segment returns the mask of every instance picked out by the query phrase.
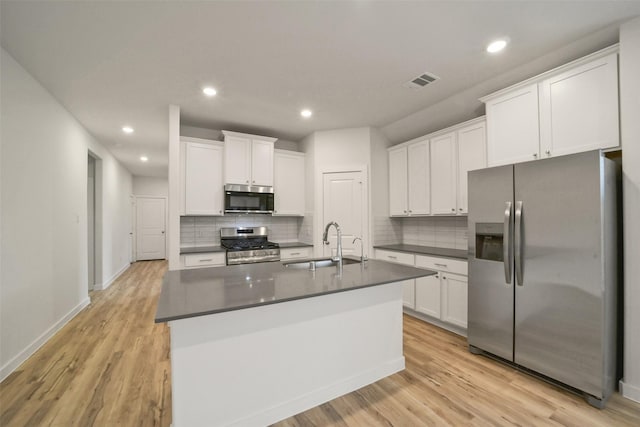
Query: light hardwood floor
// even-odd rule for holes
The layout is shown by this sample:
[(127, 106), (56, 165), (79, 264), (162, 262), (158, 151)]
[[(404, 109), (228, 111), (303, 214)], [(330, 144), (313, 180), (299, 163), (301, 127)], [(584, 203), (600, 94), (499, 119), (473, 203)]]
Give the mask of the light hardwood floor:
[[(91, 293), (92, 303), (69, 323), (15, 372), (0, 384), (0, 426), (171, 426), (171, 403), (169, 337), (166, 325), (153, 323), (162, 276), (167, 267), (164, 261), (134, 263), (108, 290)], [(484, 357), (470, 354), (463, 338), (405, 315), (404, 328), (405, 370), (366, 387), (278, 423), (279, 427), (298, 426), (394, 426), (467, 425), (640, 426), (640, 405), (614, 394), (604, 411), (589, 406), (579, 397)]]

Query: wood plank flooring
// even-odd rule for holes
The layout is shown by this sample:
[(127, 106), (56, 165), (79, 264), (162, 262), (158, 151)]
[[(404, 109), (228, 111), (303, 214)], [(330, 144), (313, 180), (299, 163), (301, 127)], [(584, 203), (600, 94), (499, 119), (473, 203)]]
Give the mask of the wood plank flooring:
[[(153, 319), (166, 262), (152, 261), (135, 263), (108, 290), (91, 293), (92, 303), (70, 322), (15, 372), (0, 384), (0, 426), (171, 426), (171, 397), (168, 329), (165, 324), (155, 325)], [(463, 338), (405, 315), (404, 324), (404, 345), (407, 369), (373, 384), (276, 424), (280, 427), (303, 426), (496, 426), (640, 426), (640, 405), (614, 394), (604, 411), (589, 406), (579, 397), (484, 357), (470, 354)]]

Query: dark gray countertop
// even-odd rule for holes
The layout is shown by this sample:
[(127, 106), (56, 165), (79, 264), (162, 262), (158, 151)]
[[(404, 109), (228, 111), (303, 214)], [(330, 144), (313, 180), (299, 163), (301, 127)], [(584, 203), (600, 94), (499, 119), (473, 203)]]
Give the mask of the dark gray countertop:
[(304, 269), (288, 269), (280, 262), (262, 263), (172, 271), (165, 274), (155, 317), (157, 323), (248, 308), (329, 294), (433, 275), (435, 271), (417, 268), (375, 260), (368, 260), (363, 265), (359, 263), (344, 265), (342, 276), (338, 276), (336, 267), (317, 268), (315, 272)]
[(374, 246), (375, 249), (379, 249), (395, 251), (421, 254), (439, 257), (461, 259), (468, 260), (467, 250), (452, 249), (446, 248), (432, 247), (415, 245), (401, 244), (394, 244), (392, 245), (386, 245)]
[(282, 243), (279, 243), (279, 247), (282, 248), (289, 248), (308, 247), (313, 247), (313, 245), (305, 243), (299, 242), (286, 242)]
[(205, 253), (220, 252), (225, 252), (226, 250), (220, 246), (201, 246), (199, 247), (184, 247), (180, 248), (180, 254)]

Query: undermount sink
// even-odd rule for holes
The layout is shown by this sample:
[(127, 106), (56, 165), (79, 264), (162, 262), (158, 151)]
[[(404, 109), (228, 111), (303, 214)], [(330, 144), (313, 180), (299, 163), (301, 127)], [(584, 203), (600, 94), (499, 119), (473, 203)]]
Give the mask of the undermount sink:
[[(284, 262), (283, 264), (286, 268), (301, 269), (314, 270), (313, 264), (315, 264), (315, 268), (334, 267), (338, 266), (338, 262), (333, 260), (329, 258), (319, 259), (312, 260), (298, 261)], [(358, 260), (347, 258), (343, 258), (343, 265), (353, 264), (361, 262)]]

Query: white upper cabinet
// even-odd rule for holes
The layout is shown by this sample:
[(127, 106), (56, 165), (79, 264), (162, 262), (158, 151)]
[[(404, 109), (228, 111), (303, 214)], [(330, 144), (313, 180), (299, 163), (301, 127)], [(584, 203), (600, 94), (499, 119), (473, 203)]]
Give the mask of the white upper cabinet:
[(429, 140), (424, 140), (394, 148), (389, 149), (389, 189), (390, 211), (391, 216), (425, 215), (430, 213), (429, 157)]
[(487, 126), (488, 165), (493, 166), (599, 149), (619, 147), (618, 70), (616, 45), (587, 56), (481, 99), (486, 104)]
[(487, 167), (486, 152), (486, 127), (484, 120), (469, 125), (457, 131), (458, 177), (457, 206), (459, 215), (468, 213), (468, 172), (472, 170), (481, 169)]
[(225, 152), (224, 156), (225, 172), (225, 184), (234, 184), (264, 186), (274, 186), (274, 144), (277, 138), (272, 138), (254, 135), (237, 133), (228, 131), (223, 131), (225, 142)]
[(281, 150), (275, 150), (274, 157), (274, 210), (273, 215), (294, 216), (303, 216), (305, 208), (305, 154), (296, 152)]
[(411, 144), (407, 147), (408, 163), (408, 213), (411, 215), (425, 215), (430, 213), (430, 194), (431, 190), (430, 181), (429, 165), (430, 161), (430, 150), (428, 141), (425, 140)]
[(182, 146), (181, 152), (184, 153), (184, 186), (183, 190), (184, 214), (189, 215), (223, 215), (223, 189), (224, 185), (222, 172), (223, 168), (223, 145), (219, 143), (194, 142), (196, 138), (183, 138), (181, 142)]
[(441, 215), (458, 215), (467, 213), (467, 171), (486, 167), (486, 124), (483, 116), (451, 127), (433, 134), (424, 136), (388, 149), (389, 161), (390, 216)]
[(390, 216), (404, 216), (408, 214), (408, 197), (407, 148), (408, 147), (404, 146), (396, 149), (390, 149), (388, 153), (389, 161), (389, 190), (390, 212)]
[(489, 166), (508, 164), (537, 159), (539, 152), (538, 88), (536, 83), (492, 99), (486, 102), (488, 147), (488, 162)]
[(541, 156), (544, 157), (567, 154), (595, 149), (615, 147), (619, 145), (618, 106), (618, 77), (617, 54), (613, 53), (605, 57), (590, 62), (544, 80), (540, 85), (540, 118), (541, 140)]
[(430, 140), (431, 158), (430, 166), (432, 187), (431, 194), (431, 204), (433, 214), (439, 214), (456, 215), (456, 201), (457, 197), (456, 193), (457, 171), (456, 142), (456, 133), (452, 132), (434, 138)]

